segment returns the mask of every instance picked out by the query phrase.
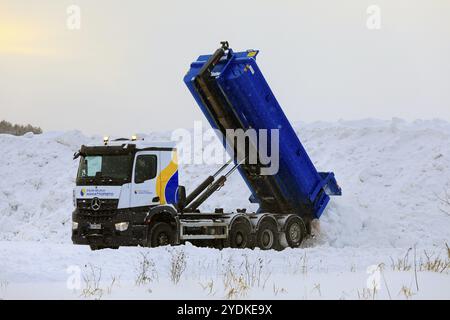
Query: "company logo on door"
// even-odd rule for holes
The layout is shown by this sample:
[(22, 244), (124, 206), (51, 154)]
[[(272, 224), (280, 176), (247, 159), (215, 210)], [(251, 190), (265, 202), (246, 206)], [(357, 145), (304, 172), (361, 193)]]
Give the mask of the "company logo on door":
[(138, 195), (152, 195), (153, 193), (152, 191), (146, 190), (135, 190), (134, 193)]
[(92, 188), (83, 188), (80, 190), (80, 194), (83, 198), (84, 196), (91, 197), (110, 197), (114, 196), (114, 192), (112, 191), (100, 188), (90, 189)]

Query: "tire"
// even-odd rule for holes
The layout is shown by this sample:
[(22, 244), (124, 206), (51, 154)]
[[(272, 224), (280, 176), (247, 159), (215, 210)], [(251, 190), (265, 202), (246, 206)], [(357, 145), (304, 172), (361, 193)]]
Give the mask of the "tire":
[(263, 250), (268, 250), (273, 249), (278, 250), (280, 246), (279, 245), (279, 237), (277, 227), (273, 222), (265, 221), (261, 223), (258, 229), (256, 240), (256, 246)]
[(297, 216), (290, 218), (287, 222), (285, 226), (285, 232), (284, 230), (286, 241), (289, 247), (294, 248), (298, 248), (301, 244), (304, 239), (305, 239), (307, 232), (306, 226), (302, 218), (301, 218)]
[(243, 221), (236, 221), (232, 226), (230, 230), (229, 237), (230, 248), (249, 248), (250, 246), (250, 239), (251, 229), (248, 223), (247, 223)]
[(150, 247), (156, 247), (168, 245), (173, 245), (174, 241), (175, 235), (173, 230), (169, 224), (164, 222), (158, 222), (152, 227), (148, 236), (148, 243)]
[(90, 249), (93, 251), (105, 249), (119, 249), (119, 246), (109, 246), (111, 247), (100, 245), (90, 245)]
[(90, 249), (93, 251), (104, 249), (106, 247), (99, 245), (90, 245)]

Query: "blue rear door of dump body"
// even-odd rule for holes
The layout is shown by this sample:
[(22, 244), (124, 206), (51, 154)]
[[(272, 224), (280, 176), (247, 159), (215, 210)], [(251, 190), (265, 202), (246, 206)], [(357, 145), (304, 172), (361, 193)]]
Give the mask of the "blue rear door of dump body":
[[(255, 202), (263, 203), (263, 196), (274, 192), (271, 185), (276, 185), (277, 199), (288, 203), (290, 208), (299, 208), (299, 210), (310, 210), (312, 215), (316, 218), (320, 216), (329, 200), (328, 194), (340, 194), (340, 189), (337, 184), (332, 173), (319, 173), (314, 166), (264, 78), (255, 60), (258, 51), (251, 51), (235, 53), (230, 50), (227, 57), (220, 60), (211, 71), (212, 82), (219, 88), (217, 95), (223, 95), (227, 103), (223, 106), (221, 111), (236, 119), (234, 127), (225, 129), (267, 129), (270, 137), (270, 129), (276, 129), (279, 133), (279, 165), (278, 170), (270, 179), (270, 184), (261, 182), (250, 175), (244, 166), (238, 169), (252, 192)], [(223, 129), (217, 115), (213, 113), (206, 99), (202, 97), (200, 90), (195, 84), (195, 79), (200, 70), (211, 56), (200, 56), (198, 60), (192, 64), (190, 69), (184, 80), (199, 105), (213, 128)], [(283, 212), (283, 207), (276, 208)]]

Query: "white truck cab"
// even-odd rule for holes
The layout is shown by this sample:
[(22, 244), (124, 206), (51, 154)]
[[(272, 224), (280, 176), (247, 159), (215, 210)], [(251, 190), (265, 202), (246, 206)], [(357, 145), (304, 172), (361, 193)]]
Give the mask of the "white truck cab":
[(118, 140), (109, 142), (107, 146), (85, 146), (81, 152), (81, 158), (77, 178), (77, 185), (74, 191), (74, 200), (91, 200), (95, 198), (108, 199), (114, 199), (118, 201), (118, 209), (166, 204), (175, 204), (178, 185), (178, 167), (176, 150), (174, 144), (164, 143), (148, 143), (141, 141)]
[[(85, 244), (91, 244), (92, 249), (108, 245), (105, 240), (110, 239), (109, 243), (113, 247), (129, 244), (141, 244), (144, 237), (142, 227), (150, 209), (156, 207), (169, 207), (172, 212), (176, 210), (178, 183), (178, 170), (177, 153), (174, 143), (150, 143), (143, 140), (131, 139), (118, 139), (111, 141), (105, 137), (103, 145), (83, 145), (76, 155), (80, 159), (75, 188), (73, 192), (75, 210), (73, 216), (72, 238), (74, 243)], [(122, 237), (124, 241), (115, 241), (116, 235), (125, 235), (125, 231), (132, 227), (133, 222), (137, 222), (137, 229), (126, 237)], [(107, 230), (112, 220), (115, 225)], [(114, 221), (121, 218), (127, 221)], [(96, 244), (102, 242), (100, 246)]]

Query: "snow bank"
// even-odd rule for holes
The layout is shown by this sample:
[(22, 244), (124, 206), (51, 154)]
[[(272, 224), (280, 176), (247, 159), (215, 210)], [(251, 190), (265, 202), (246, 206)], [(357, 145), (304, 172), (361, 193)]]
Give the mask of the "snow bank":
[(0, 239), (7, 240), (35, 240), (68, 241), (70, 227), (72, 206), (72, 193), (71, 189), (75, 182), (77, 162), (72, 160), (73, 154), (81, 144), (88, 143), (91, 139), (84, 136), (77, 131), (69, 132), (53, 132), (37, 135), (27, 135), (19, 137), (4, 134), (0, 135), (0, 144), (2, 152), (0, 167)]
[[(312, 241), (308, 242), (308, 246), (343, 247), (368, 247), (408, 248), (416, 244), (426, 246), (442, 246), (450, 237), (450, 217), (441, 211), (438, 196), (442, 196), (445, 189), (450, 189), (450, 124), (440, 120), (407, 122), (397, 119), (385, 121), (367, 119), (359, 121), (342, 121), (331, 123), (318, 122), (309, 124), (299, 123), (294, 127), (318, 169), (322, 171), (333, 170), (343, 190), (344, 196), (333, 198), (321, 221), (321, 234)], [(89, 138), (77, 131), (65, 132), (55, 132), (19, 137), (0, 134), (0, 145), (2, 152), (0, 163), (0, 240), (25, 240), (70, 243), (70, 223), (72, 209), (72, 189), (76, 173), (77, 161), (72, 160), (73, 153), (84, 143), (101, 141), (100, 137)], [(240, 175), (234, 175), (229, 183), (204, 205), (204, 209), (222, 207), (226, 209), (246, 208), (255, 209), (248, 202), (249, 193)], [(201, 181), (216, 166), (185, 165), (181, 173), (181, 182), (190, 188)], [(146, 139), (159, 141), (170, 138), (170, 133), (150, 133)]]

